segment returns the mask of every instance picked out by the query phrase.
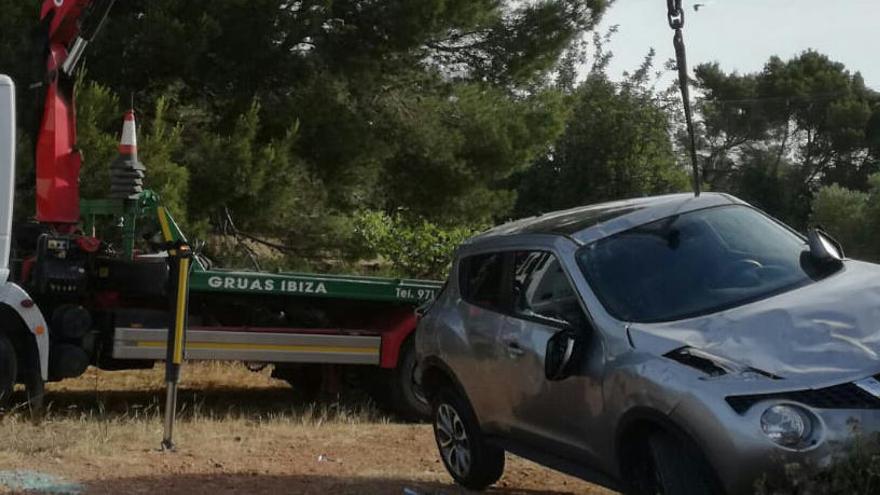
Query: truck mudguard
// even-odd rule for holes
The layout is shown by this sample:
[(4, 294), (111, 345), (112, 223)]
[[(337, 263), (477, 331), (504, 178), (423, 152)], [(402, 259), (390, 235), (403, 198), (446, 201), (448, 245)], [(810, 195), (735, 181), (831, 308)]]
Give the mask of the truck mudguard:
[(8, 306), (20, 317), (27, 328), (34, 336), (39, 357), (41, 375), (44, 381), (48, 379), (48, 367), (49, 339), (46, 322), (40, 310), (27, 293), (19, 286), (10, 282), (5, 282), (0, 289), (0, 304)]

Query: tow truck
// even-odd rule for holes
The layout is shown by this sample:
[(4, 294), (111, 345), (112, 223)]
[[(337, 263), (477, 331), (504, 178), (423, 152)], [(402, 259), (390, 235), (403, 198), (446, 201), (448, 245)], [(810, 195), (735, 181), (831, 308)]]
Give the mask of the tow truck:
[[(44, 383), (79, 376), (91, 365), (106, 370), (149, 368), (164, 358), (167, 332), (169, 277), (167, 246), (187, 239), (158, 194), (143, 187), (149, 169), (138, 160), (134, 112), (125, 115), (118, 158), (110, 165), (111, 185), (106, 198), (82, 199), (79, 193), (79, 171), (83, 159), (76, 146), (75, 71), (90, 42), (100, 30), (115, 0), (45, 0), (40, 13), (46, 59), (41, 126), (36, 137), (36, 221), (13, 225), (16, 132), (15, 115), (15, 85), (9, 77), (0, 76), (0, 238), (0, 402), (9, 401), (16, 383), (24, 384), (30, 407), (38, 411), (44, 404)], [(268, 273), (214, 268), (205, 257), (196, 256), (192, 263), (186, 359), (239, 361), (273, 366), (273, 376), (289, 381), (306, 397), (353, 374), (391, 402), (395, 410), (405, 417), (420, 418), (429, 411), (413, 380), (415, 361), (411, 335), (417, 323), (415, 308), (434, 297), (442, 286), (435, 281), (297, 273)]]

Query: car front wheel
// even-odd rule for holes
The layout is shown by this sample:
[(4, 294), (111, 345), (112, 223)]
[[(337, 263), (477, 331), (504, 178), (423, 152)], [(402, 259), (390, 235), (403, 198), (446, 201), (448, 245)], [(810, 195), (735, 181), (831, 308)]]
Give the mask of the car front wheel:
[(647, 438), (647, 451), (634, 472), (634, 486), (630, 493), (641, 495), (714, 495), (722, 492), (717, 483), (707, 462), (693, 443), (668, 432), (656, 431)]
[(434, 405), (433, 426), (436, 441), (441, 458), (447, 470), (457, 483), (469, 489), (482, 490), (498, 481), (503, 474), (505, 458), (503, 450), (487, 444), (475, 416), (466, 401), (452, 392), (447, 391), (440, 394)]

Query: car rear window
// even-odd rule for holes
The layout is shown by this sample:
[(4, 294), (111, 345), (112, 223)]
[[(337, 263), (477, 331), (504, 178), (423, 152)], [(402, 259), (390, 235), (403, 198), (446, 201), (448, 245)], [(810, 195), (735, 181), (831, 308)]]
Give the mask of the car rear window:
[(490, 309), (501, 311), (503, 306), (502, 286), (504, 270), (504, 257), (502, 253), (488, 253), (463, 258), (460, 264), (460, 282), (462, 297), (469, 303)]

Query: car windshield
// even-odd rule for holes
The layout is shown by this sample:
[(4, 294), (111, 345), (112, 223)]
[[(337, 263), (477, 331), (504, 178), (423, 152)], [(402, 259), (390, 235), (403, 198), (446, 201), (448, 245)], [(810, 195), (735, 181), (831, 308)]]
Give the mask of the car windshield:
[(609, 313), (622, 320), (634, 322), (652, 322), (669, 321), (706, 314), (754, 301), (812, 282), (807, 243), (803, 238), (760, 212), (746, 206), (724, 206), (689, 212), (653, 222), (609, 237), (583, 247), (578, 254), (578, 264)]

